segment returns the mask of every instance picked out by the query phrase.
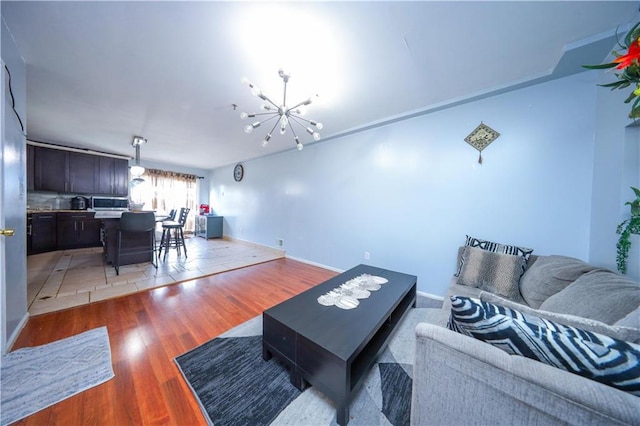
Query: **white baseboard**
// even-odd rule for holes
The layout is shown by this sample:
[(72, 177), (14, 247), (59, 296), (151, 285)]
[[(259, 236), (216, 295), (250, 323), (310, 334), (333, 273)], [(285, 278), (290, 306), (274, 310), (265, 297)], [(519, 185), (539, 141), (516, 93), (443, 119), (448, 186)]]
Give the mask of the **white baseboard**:
[(436, 295), (431, 294), (426, 292), (418, 291), (417, 290), (417, 294), (424, 297), (430, 298), (435, 300), (442, 301), (444, 300), (444, 297)]
[(286, 252), (285, 250), (261, 244), (246, 240), (244, 240), (226, 235), (223, 235), (222, 239), (226, 240), (247, 245), (254, 246), (259, 248), (273, 251), (280, 255), (285, 256)]
[(314, 262), (304, 259), (288, 255), (285, 255), (286, 258), (289, 259), (314, 266), (329, 270), (340, 273), (344, 272), (344, 270)]
[(6, 346), (7, 352), (11, 351), (11, 350), (17, 339), (27, 322), (29, 318), (29, 316), (28, 311), (23, 317), (18, 325), (12, 334), (9, 338), (6, 343)]

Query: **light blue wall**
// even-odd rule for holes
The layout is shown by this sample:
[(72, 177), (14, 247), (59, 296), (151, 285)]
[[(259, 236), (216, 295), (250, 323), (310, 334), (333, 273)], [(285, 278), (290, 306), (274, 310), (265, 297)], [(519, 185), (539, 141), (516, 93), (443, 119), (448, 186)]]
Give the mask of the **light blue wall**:
[[(623, 103), (632, 89), (614, 90), (599, 87), (597, 91), (594, 169), (594, 176), (592, 198), (593, 202), (591, 231), (590, 260), (616, 271), (616, 245), (619, 236), (615, 232), (617, 224), (630, 217), (630, 209), (624, 203), (635, 198), (630, 186), (640, 187), (640, 127), (630, 127), (632, 120), (628, 118), (631, 105)], [(632, 245), (629, 253), (627, 274), (631, 279), (640, 280), (640, 236), (631, 236)], [(601, 72), (599, 82), (601, 84), (611, 82), (614, 77), (609, 73)]]
[[(417, 275), (419, 290), (438, 295), (444, 294), (455, 267), (456, 248), (464, 243), (465, 234), (502, 242), (530, 247), (540, 254), (564, 254), (587, 260), (589, 256), (593, 159), (596, 72), (587, 72), (309, 146), (301, 152), (291, 151), (244, 163), (245, 179), (238, 184), (232, 178), (232, 165), (211, 171), (211, 204), (217, 213), (225, 216), (225, 234), (273, 247), (282, 238), (289, 256), (340, 269), (348, 269), (360, 263), (368, 263)], [(463, 140), (482, 121), (502, 134), (483, 153), (484, 165), (477, 164), (478, 153)], [(372, 255), (368, 262), (362, 258), (366, 250)]]

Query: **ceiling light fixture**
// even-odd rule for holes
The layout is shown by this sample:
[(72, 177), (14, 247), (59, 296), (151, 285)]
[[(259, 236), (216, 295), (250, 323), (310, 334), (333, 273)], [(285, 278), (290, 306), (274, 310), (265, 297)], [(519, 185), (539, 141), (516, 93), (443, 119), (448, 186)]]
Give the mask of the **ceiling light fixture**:
[(260, 108), (265, 112), (249, 114), (243, 111), (240, 116), (242, 119), (253, 118), (257, 116), (267, 116), (264, 120), (254, 122), (245, 126), (244, 131), (249, 134), (256, 128), (260, 127), (264, 123), (276, 118), (276, 122), (270, 132), (267, 133), (262, 143), (263, 148), (267, 146), (276, 127), (280, 126), (280, 134), (285, 134), (288, 127), (293, 135), (298, 150), (302, 150), (303, 146), (295, 132), (291, 122), (295, 122), (311, 135), (315, 141), (319, 140), (321, 136), (316, 130), (321, 130), (324, 124), (301, 117), (305, 112), (304, 108), (312, 103), (311, 97), (290, 107), (287, 106), (287, 84), (291, 75), (280, 69), (278, 73), (284, 84), (284, 91), (282, 104), (278, 105), (269, 98), (258, 88), (245, 78), (243, 81), (251, 90), (253, 94), (265, 102)]
[(145, 172), (145, 168), (140, 165), (140, 145), (147, 143), (147, 140), (143, 138), (138, 136), (134, 136), (132, 143), (136, 150), (135, 165), (130, 168), (130, 172), (134, 179), (132, 179), (132, 183), (137, 184), (145, 181), (140, 177)]

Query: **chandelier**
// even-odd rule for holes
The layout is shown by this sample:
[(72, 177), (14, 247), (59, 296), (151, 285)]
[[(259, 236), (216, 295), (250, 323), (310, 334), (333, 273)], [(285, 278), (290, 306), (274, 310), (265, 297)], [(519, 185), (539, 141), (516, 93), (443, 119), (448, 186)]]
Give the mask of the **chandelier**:
[(245, 126), (244, 131), (249, 134), (264, 123), (277, 119), (272, 128), (266, 135), (261, 145), (265, 148), (268, 144), (273, 132), (279, 127), (280, 134), (284, 135), (289, 127), (293, 136), (298, 150), (302, 150), (303, 146), (293, 127), (292, 122), (296, 123), (308, 133), (312, 136), (315, 141), (319, 140), (321, 136), (315, 129), (320, 130), (323, 128), (323, 124), (315, 121), (306, 119), (301, 116), (305, 113), (305, 107), (313, 103), (311, 98), (298, 103), (291, 107), (287, 106), (287, 84), (291, 75), (280, 69), (278, 73), (284, 84), (284, 91), (282, 104), (278, 105), (268, 97), (262, 93), (262, 91), (245, 78), (242, 82), (247, 85), (251, 90), (253, 94), (265, 102), (260, 108), (263, 112), (249, 114), (243, 111), (240, 116), (243, 119), (259, 117), (266, 118), (254, 122)]

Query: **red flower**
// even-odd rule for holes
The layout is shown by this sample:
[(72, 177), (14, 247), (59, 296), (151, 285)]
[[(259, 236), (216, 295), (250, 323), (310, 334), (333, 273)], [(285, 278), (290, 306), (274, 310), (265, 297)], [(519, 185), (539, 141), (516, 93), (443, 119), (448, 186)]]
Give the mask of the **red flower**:
[(613, 62), (620, 64), (615, 68), (619, 69), (623, 69), (631, 65), (634, 60), (640, 60), (640, 39), (636, 39), (635, 41), (630, 44), (629, 49), (626, 55), (623, 55), (617, 58)]

